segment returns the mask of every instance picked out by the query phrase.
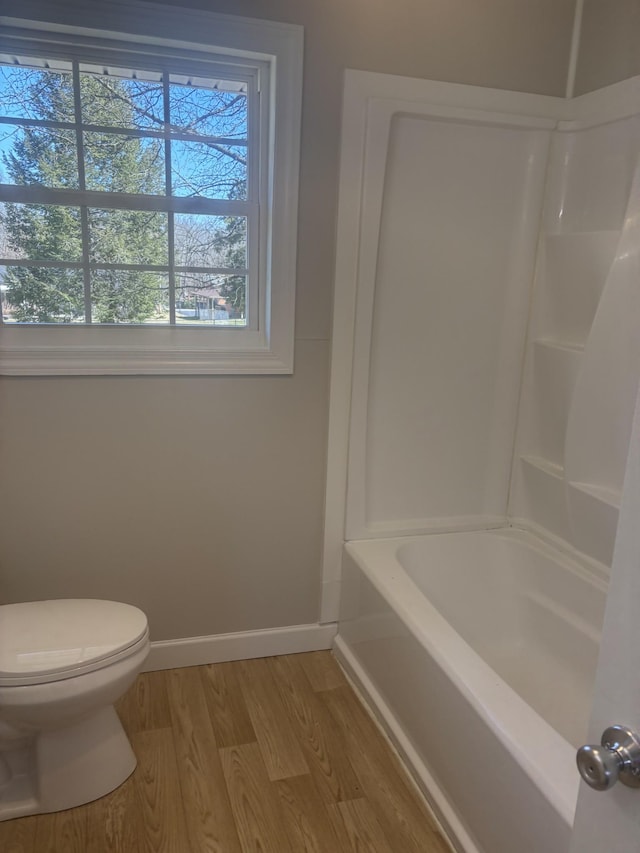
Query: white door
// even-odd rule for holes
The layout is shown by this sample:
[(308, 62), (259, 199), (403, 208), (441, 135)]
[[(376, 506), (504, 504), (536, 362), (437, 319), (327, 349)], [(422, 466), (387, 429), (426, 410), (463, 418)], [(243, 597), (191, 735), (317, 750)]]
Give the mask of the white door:
[[(612, 724), (622, 724), (640, 734), (640, 393), (637, 398), (612, 569), (589, 733), (589, 743), (599, 744), (602, 732)], [(570, 853), (640, 853), (640, 788), (630, 788), (619, 782), (609, 791), (598, 792), (581, 783)]]

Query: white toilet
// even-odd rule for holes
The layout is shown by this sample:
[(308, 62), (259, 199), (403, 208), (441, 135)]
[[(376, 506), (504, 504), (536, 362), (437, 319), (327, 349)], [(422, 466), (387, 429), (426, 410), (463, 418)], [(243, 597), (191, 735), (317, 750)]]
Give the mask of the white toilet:
[(97, 799), (119, 786), (133, 772), (137, 761), (112, 704), (126, 692), (140, 670), (149, 652), (149, 635), (146, 615), (136, 607), (111, 601), (70, 599), (0, 605), (0, 820), (66, 809)]

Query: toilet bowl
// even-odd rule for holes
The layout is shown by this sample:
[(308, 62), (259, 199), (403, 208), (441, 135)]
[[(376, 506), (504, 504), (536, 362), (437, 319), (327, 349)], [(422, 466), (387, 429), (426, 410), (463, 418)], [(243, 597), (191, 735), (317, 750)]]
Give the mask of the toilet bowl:
[(136, 607), (116, 602), (84, 599), (71, 599), (0, 605), (0, 821), (16, 817), (68, 809), (99, 798), (118, 787), (135, 769), (136, 759), (113, 706), (133, 682), (149, 652), (149, 636), (146, 615)]

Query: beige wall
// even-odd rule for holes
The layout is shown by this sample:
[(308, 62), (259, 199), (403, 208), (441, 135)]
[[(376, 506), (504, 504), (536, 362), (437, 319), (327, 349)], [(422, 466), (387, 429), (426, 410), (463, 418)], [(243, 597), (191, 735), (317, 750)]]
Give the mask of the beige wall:
[(640, 74), (640, 0), (585, 0), (584, 5), (580, 44), (576, 74), (575, 94), (582, 94)]
[(305, 55), (295, 373), (293, 377), (237, 378), (87, 378), (5, 379), (0, 382), (0, 597), (6, 601), (68, 596), (110, 597), (138, 604), (149, 613), (154, 639), (210, 634), (312, 622), (318, 618), (332, 287), (342, 73), (348, 67), (549, 94), (564, 93), (574, 0), (294, 0), (190, 0), (194, 6), (305, 25)]

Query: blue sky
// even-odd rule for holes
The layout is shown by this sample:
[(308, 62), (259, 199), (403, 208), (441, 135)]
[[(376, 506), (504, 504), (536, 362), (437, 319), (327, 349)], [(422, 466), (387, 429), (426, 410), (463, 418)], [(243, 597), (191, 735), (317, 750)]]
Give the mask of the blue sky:
[[(238, 140), (236, 144), (215, 145), (183, 140), (172, 140), (173, 194), (181, 196), (200, 195), (222, 198), (228, 197), (230, 186), (237, 193), (238, 182), (246, 181), (246, 170), (239, 161), (246, 158), (247, 112), (246, 98), (241, 92), (191, 86), (172, 81), (169, 96), (171, 126), (185, 129), (190, 133), (221, 137), (230, 140)], [(162, 85), (158, 81), (107, 78), (101, 105), (107, 105), (119, 97), (124, 90), (134, 109), (128, 128), (143, 130), (163, 128), (162, 108), (163, 104)], [(9, 118), (42, 119), (29, 95), (30, 87), (49, 76), (63, 78), (59, 72), (5, 65), (0, 67), (0, 115)], [(9, 152), (20, 129), (18, 125), (0, 124), (0, 156)], [(93, 74), (81, 74), (81, 93), (85, 98), (87, 113), (90, 117), (92, 103), (89, 93), (82, 84), (90, 79), (104, 79)], [(57, 116), (58, 120), (73, 121), (73, 115), (65, 113)], [(217, 192), (210, 191), (212, 177), (219, 187)], [(0, 161), (0, 173), (6, 182), (5, 166)], [(117, 93), (110, 87), (113, 79), (118, 79)], [(157, 146), (155, 139), (149, 137), (147, 145)], [(158, 156), (163, 159), (165, 153), (160, 145)], [(90, 92), (95, 103), (95, 84)], [(101, 113), (104, 122), (104, 109)]]

